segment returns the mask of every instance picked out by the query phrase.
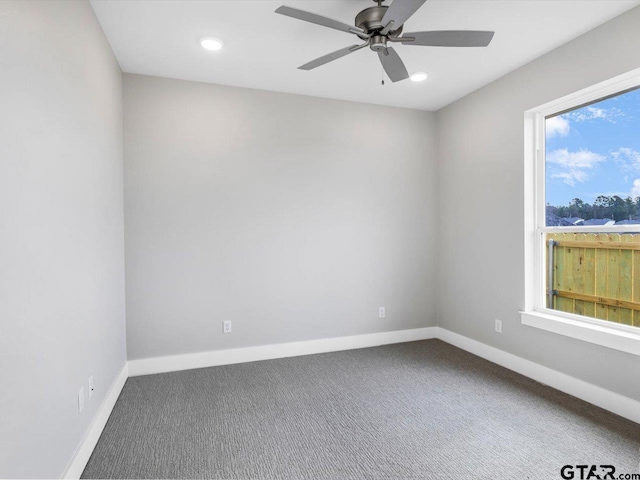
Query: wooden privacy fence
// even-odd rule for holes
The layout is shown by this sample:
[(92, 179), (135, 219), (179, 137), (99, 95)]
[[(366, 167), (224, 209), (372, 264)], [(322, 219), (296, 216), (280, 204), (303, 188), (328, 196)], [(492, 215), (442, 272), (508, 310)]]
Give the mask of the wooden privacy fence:
[[(547, 246), (553, 240), (553, 303), (550, 307), (558, 310), (629, 325), (640, 326), (640, 234), (586, 233), (559, 233), (546, 235)], [(549, 261), (546, 268), (550, 268)]]

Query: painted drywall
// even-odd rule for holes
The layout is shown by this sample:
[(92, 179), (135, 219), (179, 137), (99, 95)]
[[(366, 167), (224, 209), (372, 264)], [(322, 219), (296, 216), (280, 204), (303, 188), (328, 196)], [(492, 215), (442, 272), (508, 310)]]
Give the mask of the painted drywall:
[[(128, 355), (133, 359), (424, 327), (435, 325), (435, 129), (433, 113), (143, 76), (124, 74), (126, 274)], [(233, 334), (222, 334), (224, 320), (233, 321)], [(379, 318), (378, 307), (386, 307), (386, 318)]]
[[(640, 357), (635, 356), (521, 325), (518, 313), (524, 306), (524, 111), (639, 67), (638, 46), (640, 42), (640, 8), (636, 8), (437, 112), (438, 144), (438, 252), (438, 295), (437, 316), (439, 326), (640, 401)], [(503, 334), (494, 333), (494, 318), (503, 320)]]
[[(126, 362), (125, 329), (121, 72), (88, 1), (6, 1), (0, 3), (0, 293), (0, 478), (42, 477), (55, 479), (63, 474), (114, 379)], [(81, 415), (77, 412), (78, 392), (83, 385), (87, 396), (89, 375), (95, 375), (95, 392)]]

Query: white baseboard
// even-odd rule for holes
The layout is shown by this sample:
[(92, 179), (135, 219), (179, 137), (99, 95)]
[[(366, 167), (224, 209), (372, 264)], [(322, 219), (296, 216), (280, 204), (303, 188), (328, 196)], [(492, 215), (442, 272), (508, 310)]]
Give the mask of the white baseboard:
[(128, 363), (126, 363), (116, 378), (99, 408), (93, 421), (80, 445), (74, 455), (63, 476), (66, 479), (79, 479), (88, 462), (112, 411), (123, 387), (129, 375)]
[(415, 329), (394, 331), (324, 339), (233, 349), (133, 360), (129, 360), (129, 376), (136, 376), (240, 363), (330, 352), (362, 348), (435, 338), (437, 333), (437, 327), (427, 327)]
[(635, 400), (536, 363), (445, 329), (438, 326), (437, 338), (445, 342), (544, 384), (612, 412), (640, 424), (640, 402)]

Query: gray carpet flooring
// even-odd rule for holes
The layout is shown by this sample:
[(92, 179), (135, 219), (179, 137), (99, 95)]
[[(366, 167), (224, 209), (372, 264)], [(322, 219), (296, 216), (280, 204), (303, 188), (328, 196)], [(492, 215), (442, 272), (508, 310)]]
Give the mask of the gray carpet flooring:
[(560, 468), (567, 464), (613, 464), (619, 473), (638, 473), (640, 458), (640, 425), (629, 421), (436, 340), (430, 340), (372, 348), (129, 378), (84, 472), (82, 478), (365, 479), (417, 478), (434, 479), (560, 479)]

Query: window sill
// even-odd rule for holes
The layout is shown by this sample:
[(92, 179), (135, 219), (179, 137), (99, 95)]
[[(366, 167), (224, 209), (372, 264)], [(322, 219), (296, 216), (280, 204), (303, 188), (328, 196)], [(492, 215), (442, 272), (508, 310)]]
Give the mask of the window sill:
[(571, 319), (553, 315), (536, 311), (528, 311), (526, 312), (521, 312), (521, 322), (522, 324), (584, 341), (617, 350), (635, 355), (640, 356), (640, 333), (634, 333)]

